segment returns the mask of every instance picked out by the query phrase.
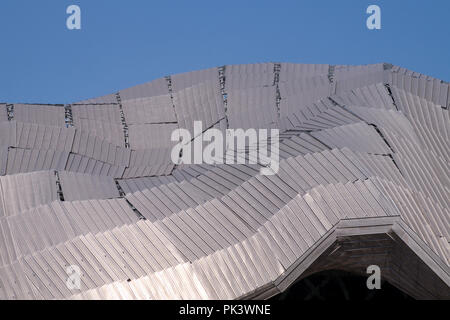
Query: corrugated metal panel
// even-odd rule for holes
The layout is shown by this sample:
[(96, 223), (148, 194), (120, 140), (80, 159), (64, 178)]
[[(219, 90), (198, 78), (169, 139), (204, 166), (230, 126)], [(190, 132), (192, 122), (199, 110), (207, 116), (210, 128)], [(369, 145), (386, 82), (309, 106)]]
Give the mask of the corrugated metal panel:
[[(352, 66), (269, 64), (226, 66), (224, 77), (219, 80), (219, 68), (177, 75), (121, 91), (117, 100), (113, 95), (85, 102), (96, 105), (75, 107), (74, 122), (77, 129), (65, 169), (86, 174), (59, 172), (61, 187), (65, 200), (95, 198), (81, 201), (58, 201), (58, 186), (54, 172), (0, 177), (0, 298), (82, 298), (229, 299), (258, 294), (270, 295), (269, 287), (276, 291), (279, 282), (290, 283), (304, 271), (297, 270), (299, 265), (312, 264), (324, 250), (335, 240), (338, 226), (344, 221), (354, 233), (372, 222), (371, 229), (386, 233), (374, 219), (401, 216), (402, 232), (414, 236), (414, 241), (404, 237), (407, 246), (425, 251), (420, 255), (444, 278), (450, 255), (448, 152), (445, 147), (448, 139), (448, 112), (429, 100), (448, 100), (440, 86), (419, 81), (409, 89), (427, 100), (403, 93), (393, 85), (386, 87), (387, 75), (402, 72), (398, 67), (388, 71), (388, 65)], [(179, 127), (192, 128), (193, 120), (203, 120), (204, 127), (235, 128), (281, 127), (280, 168), (275, 176), (261, 176), (258, 165), (174, 165), (170, 160), (170, 134)], [(10, 149), (7, 169), (12, 171), (53, 165), (56, 152), (45, 157), (47, 144), (29, 141), (33, 125), (0, 122), (0, 143), (4, 148), (18, 144), (31, 149)], [(71, 291), (66, 288), (67, 265), (78, 265), (83, 271), (81, 291)], [(133, 150), (123, 148), (125, 139), (119, 105), (114, 102), (121, 101), (129, 131), (129, 141)], [(48, 134), (52, 146), (68, 151), (58, 135)], [(114, 178), (123, 178), (118, 182), (127, 199), (97, 199), (120, 196)], [(173, 93), (177, 124), (169, 92), (169, 87)], [(411, 72), (404, 77), (421, 78)], [(224, 98), (227, 102), (227, 118), (224, 111)], [(139, 213), (148, 219), (138, 220)], [(278, 101), (277, 86), (282, 100)]]
[(17, 145), (16, 138), (16, 122), (14, 121), (8, 121), (6, 122), (0, 122), (0, 145), (7, 146), (15, 146)]
[(44, 204), (49, 203), (57, 199), (56, 175), (52, 172), (33, 172), (30, 173), (11, 175), (0, 177), (1, 190), (3, 195), (4, 215), (7, 216), (18, 214), (22, 211)]
[(261, 88), (251, 88), (247, 90), (232, 90), (228, 92), (227, 116), (228, 118), (229, 127), (238, 129), (239, 128), (245, 129), (252, 128), (276, 128), (278, 123), (278, 117), (276, 103), (276, 87), (263, 87)]
[(408, 185), (405, 179), (402, 174), (398, 169), (390, 156), (377, 155), (361, 153), (356, 153), (353, 155), (352, 162), (356, 158), (366, 169), (366, 174), (371, 177), (378, 177), (391, 180), (398, 184), (406, 187)]
[[(295, 198), (269, 220), (252, 236), (222, 250), (217, 250), (209, 255), (195, 260), (189, 264), (182, 264), (165, 269), (160, 272), (148, 275), (128, 282), (122, 281), (107, 286), (101, 289), (84, 293), (76, 298), (106, 298), (110, 297), (121, 298), (133, 298), (142, 297), (158, 299), (197, 298), (199, 291), (210, 298), (235, 298), (247, 292), (252, 291), (277, 278), (295, 261), (319, 240), (331, 226), (324, 210), (336, 210), (329, 217), (334, 214), (341, 216), (340, 207), (331, 197), (328, 192), (333, 192), (336, 198), (338, 192), (342, 194), (345, 188), (342, 184), (339, 188), (323, 188), (313, 191), (320, 193), (327, 200), (316, 202), (314, 194)], [(360, 205), (367, 206), (370, 200), (373, 205), (375, 200), (370, 190), (370, 182), (358, 184)], [(196, 278), (197, 291), (190, 285), (191, 291), (182, 289), (186, 283), (186, 268), (192, 268), (198, 272)], [(137, 288), (151, 288), (151, 290), (136, 292)], [(379, 207), (381, 211), (374, 212), (382, 215), (388, 213)], [(173, 286), (168, 292), (162, 289), (168, 286)], [(121, 288), (127, 292), (118, 291), (117, 286)], [(141, 285), (141, 281), (145, 281), (145, 286)], [(129, 287), (122, 287), (126, 282)], [(315, 229), (314, 225), (320, 228)]]
[[(442, 257), (444, 261), (450, 261), (450, 249), (448, 239), (448, 235), (449, 229), (444, 226), (448, 226), (448, 216), (445, 216), (441, 207), (436, 203), (430, 203), (430, 200), (422, 194), (399, 186), (391, 182), (383, 180), (379, 180), (379, 184), (389, 193), (393, 202), (399, 204), (397, 207), (404, 219), (417, 233), (438, 255)], [(422, 210), (428, 211), (428, 215), (424, 215)], [(445, 241), (440, 240), (445, 239)]]
[(303, 64), (285, 63), (281, 63), (280, 82), (288, 82), (299, 79), (310, 78), (315, 77), (320, 75), (324, 76), (328, 76), (330, 66), (327, 64)]
[(153, 177), (132, 178), (124, 179), (118, 181), (122, 189), (126, 193), (132, 193), (140, 190), (149, 189), (163, 184), (167, 184), (172, 183), (178, 181), (172, 176), (157, 176)]
[[(240, 194), (248, 193), (260, 204), (254, 203), (259, 211), (267, 211), (268, 215), (279, 209), (282, 205), (296, 194), (293, 190), (308, 190), (322, 183), (336, 182), (340, 181), (345, 182), (355, 179), (355, 175), (349, 172), (345, 167), (352, 169), (352, 165), (348, 162), (343, 165), (336, 165), (340, 162), (328, 152), (324, 152), (294, 158), (280, 163), (280, 175), (283, 179), (272, 178), (258, 175), (254, 177), (247, 176), (247, 181), (239, 170), (232, 172), (217, 168), (204, 174), (183, 182), (157, 186), (127, 195), (127, 199), (149, 220), (158, 220), (197, 205), (204, 205), (215, 198), (222, 198), (229, 207), (233, 207), (230, 196), (235, 193)], [(290, 171), (292, 167), (297, 171), (301, 170), (310, 177), (301, 187), (298, 183), (305, 177), (294, 177)], [(346, 155), (335, 149), (335, 155), (346, 160)], [(240, 206), (247, 200), (245, 198), (238, 200), (233, 200)], [(235, 213), (241, 215), (246, 213), (240, 210)], [(198, 196), (201, 190), (204, 196)], [(365, 174), (356, 176), (364, 178)], [(248, 218), (240, 217), (245, 220)]]
[(223, 98), (220, 92), (220, 88), (212, 83), (200, 83), (200, 84), (175, 92), (173, 96), (173, 101), (178, 120), (179, 127), (187, 129), (193, 134), (193, 129), (194, 121), (202, 121), (203, 129), (204, 131), (225, 117)]
[(411, 123), (419, 137), (423, 146), (427, 149), (431, 150), (441, 157), (446, 161), (450, 161), (450, 152), (448, 146), (450, 139), (450, 130), (449, 111), (433, 103), (400, 89), (393, 88), (393, 93), (396, 100), (398, 108), (404, 113)]
[(117, 123), (112, 123), (99, 120), (87, 119), (77, 119), (74, 123), (75, 128), (80, 130), (89, 132), (91, 134), (109, 142), (117, 146), (125, 146), (125, 139), (124, 130), (122, 125)]
[(346, 106), (365, 106), (377, 108), (382, 108), (386, 109), (397, 110), (390, 95), (387, 89), (383, 83), (379, 83), (371, 85), (354, 89), (349, 92), (344, 93), (337, 95), (333, 95), (332, 99), (337, 102), (341, 105)]
[(14, 118), (16, 121), (32, 123), (46, 125), (50, 126), (54, 126), (65, 127), (65, 111), (62, 106), (58, 106), (23, 104), (14, 104)]
[(9, 260), (8, 264), (21, 258), (38, 252), (50, 247), (54, 247), (80, 235), (102, 232), (116, 227), (138, 222), (138, 217), (123, 199), (112, 199), (110, 200), (98, 200), (63, 202), (55, 202), (22, 212), (18, 215), (9, 216), (2, 223), (2, 227), (10, 227), (10, 239), (16, 251)]
[(121, 118), (119, 105), (115, 104), (104, 104), (100, 105), (90, 104), (86, 104), (84, 105), (72, 105), (71, 107), (74, 124), (75, 123), (79, 122), (80, 119), (84, 119), (95, 120), (113, 123), (121, 124)]
[(101, 176), (109, 176), (115, 178), (122, 178), (123, 174), (125, 170), (125, 166), (120, 166), (114, 165), (97, 160), (89, 157), (76, 154), (70, 152), (65, 168), (58, 170), (63, 170)]
[(300, 134), (294, 134), (291, 136), (282, 140), (280, 144), (280, 151), (279, 156), (284, 159), (302, 154), (317, 152), (328, 149), (328, 147), (306, 134), (302, 133)]
[(68, 128), (52, 126), (47, 126), (29, 123), (16, 122), (16, 137), (17, 139), (15, 147), (26, 149), (49, 149), (61, 151), (70, 152), (72, 148), (75, 132), (74, 128)]
[(166, 123), (169, 122), (177, 122), (174, 110), (171, 97), (169, 94), (164, 95), (140, 98), (124, 100), (122, 103), (125, 118), (128, 125), (137, 124)]
[(174, 165), (170, 158), (171, 149), (165, 148), (155, 148), (147, 150), (131, 150), (130, 164), (125, 170), (123, 177), (126, 178), (140, 177), (160, 175), (167, 175), (171, 173), (173, 169)]
[(79, 155), (84, 156), (117, 166), (128, 166), (130, 163), (131, 150), (111, 143), (96, 136), (86, 131), (76, 130), (76, 131), (71, 151)]
[[(141, 124), (137, 125), (129, 125), (129, 140), (131, 148), (135, 150), (156, 149), (165, 149), (163, 148), (171, 149), (176, 142), (172, 142), (171, 139), (172, 132), (179, 127), (175, 124)], [(151, 139), (147, 138), (151, 136)]]
[(310, 105), (303, 106), (296, 112), (281, 120), (281, 127), (290, 130), (294, 129), (301, 130), (319, 130), (352, 123), (361, 120), (346, 109), (335, 105), (329, 99), (322, 99)]
[[(185, 181), (165, 184), (149, 188), (144, 186), (136, 191), (144, 191), (144, 193), (139, 192), (129, 196), (132, 203), (136, 202), (137, 207), (142, 206), (144, 213), (148, 208), (153, 207), (152, 201), (158, 208), (151, 209), (149, 214), (152, 218), (155, 214), (160, 217), (179, 211), (184, 208), (192, 207), (207, 200), (212, 199), (214, 195), (219, 196), (229, 191), (245, 181), (245, 177), (251, 177), (237, 168), (233, 168), (229, 166), (222, 166), (190, 180), (189, 182)], [(203, 192), (203, 196), (198, 195)], [(255, 170), (253, 174), (258, 173)]]
[(8, 174), (12, 174), (50, 170), (63, 170), (65, 167), (69, 156), (69, 152), (46, 149), (31, 149), (9, 148), (6, 172)]
[(5, 300), (31, 300), (42, 299), (42, 295), (33, 287), (26, 277), (23, 269), (20, 263), (16, 262), (0, 269), (0, 299)]
[(228, 93), (235, 90), (242, 90), (252, 88), (257, 88), (273, 86), (275, 77), (274, 70), (274, 63), (267, 63), (265, 64), (241, 65), (233, 65), (225, 66), (225, 71), (224, 75), (225, 79), (225, 91)]
[(226, 78), (225, 87), (227, 91), (253, 88), (258, 87), (263, 87), (272, 86), (274, 81), (274, 76), (273, 72), (271, 73), (236, 73), (226, 72)]
[[(211, 143), (202, 138), (205, 138), (197, 132), (191, 132), (191, 138), (190, 142), (192, 146), (201, 145), (203, 150)], [(208, 128), (202, 127), (203, 132), (204, 132), (210, 129), (214, 129), (218, 130), (222, 133), (223, 137), (227, 136), (226, 128), (227, 130), (227, 120), (225, 119), (220, 120), (212, 126)], [(228, 150), (232, 148), (226, 145), (226, 139), (224, 138), (222, 142), (223, 144), (223, 149), (224, 159), (213, 158), (216, 163), (224, 163)], [(188, 159), (195, 159), (195, 153), (196, 149), (195, 147), (191, 147), (190, 150), (191, 153)], [(184, 165), (182, 159), (179, 159), (178, 161), (180, 165)], [(185, 149), (183, 151), (184, 155), (189, 151)], [(197, 135), (194, 137), (195, 133)]]
[(215, 166), (213, 165), (204, 164), (194, 165), (189, 165), (181, 164), (174, 169), (172, 174), (177, 180), (178, 181), (189, 180), (213, 168)]
[(389, 83), (401, 89), (402, 89), (436, 104), (446, 107), (448, 104), (448, 100), (450, 96), (449, 84), (441, 80), (405, 69), (404, 68), (394, 67), (389, 74)]
[(114, 180), (112, 177), (102, 176), (92, 176), (88, 174), (75, 173), (71, 172), (61, 171), (59, 175), (62, 191), (64, 196), (64, 200), (69, 201), (92, 199), (103, 199), (116, 198), (120, 196)]
[(280, 116), (285, 117), (297, 112), (301, 111), (304, 107), (306, 105), (312, 104), (320, 99), (331, 95), (332, 91), (331, 85), (327, 76), (317, 76), (313, 78), (301, 78), (286, 82), (281, 82), (279, 86), (281, 98), (280, 105)]
[(386, 136), (392, 144), (392, 148), (395, 150), (394, 158), (411, 186), (425, 193), (435, 201), (446, 207), (450, 201), (450, 178), (448, 174), (449, 170), (448, 163), (444, 163), (433, 154), (429, 152), (425, 155), (421, 147), (407, 140), (385, 132)]
[(310, 134), (328, 146), (334, 148), (339, 148), (348, 147), (352, 150), (362, 152), (381, 154), (390, 154), (392, 151), (373, 127), (361, 122), (352, 124), (319, 131)]
[[(123, 231), (116, 229), (112, 232), (107, 231), (94, 236), (90, 234), (76, 238), (57, 247), (58, 251), (63, 254), (63, 259), (69, 258), (72, 253), (69, 263), (79, 265), (83, 273), (86, 278), (82, 278), (82, 290), (91, 289), (113, 281), (130, 279), (134, 279), (145, 275), (145, 270), (150, 273), (155, 270), (150, 261), (151, 254), (160, 255), (154, 245), (147, 246), (143, 247), (141, 241), (148, 241), (147, 236), (151, 236), (153, 242), (157, 237), (159, 238), (157, 246), (166, 245), (170, 243), (164, 236), (153, 227), (147, 226), (147, 230), (142, 235), (146, 240), (128, 235), (131, 237), (124, 237), (125, 227)], [(32, 264), (29, 258), (24, 258), (30, 262), (30, 271), (39, 274), (41, 270), (36, 264)], [(63, 275), (54, 277), (55, 285), (59, 282), (65, 283)], [(33, 279), (35, 285), (40, 286), (42, 283), (41, 277)], [(99, 270), (106, 270), (103, 277), (96, 276)], [(35, 259), (45, 254), (46, 250), (38, 254), (34, 255)], [(51, 292), (47, 295), (52, 296), (59, 293)], [(143, 252), (144, 259), (141, 258)], [(127, 265), (124, 269), (123, 264)], [(166, 257), (169, 257), (166, 252)]]
[(335, 94), (341, 94), (352, 89), (367, 86), (373, 84), (386, 82), (388, 77), (389, 70), (385, 70), (384, 64), (374, 64), (370, 65), (354, 66), (339, 65), (334, 67), (333, 81), (336, 83), (335, 88)]
[(375, 124), (377, 127), (389, 130), (403, 137), (406, 137), (415, 141), (419, 141), (413, 127), (404, 114), (396, 111), (390, 110), (363, 107), (349, 106), (344, 107), (359, 118), (370, 124)]
[[(262, 286), (266, 283), (278, 277), (282, 273), (322, 236), (331, 228), (330, 220), (333, 216), (340, 215), (339, 207), (327, 195), (327, 189), (324, 188), (294, 199), (260, 228), (255, 235), (249, 237), (249, 240), (243, 240), (226, 249), (228, 251), (223, 257), (224, 251), (218, 250), (209, 256), (194, 260), (189, 265), (201, 272), (202, 276), (198, 280), (214, 297), (223, 298), (232, 298), (243, 292), (252, 291)], [(164, 298), (188, 298), (189, 290), (184, 293), (180, 286), (173, 283), (174, 279), (185, 284), (187, 280), (183, 278), (180, 267), (184, 265), (181, 261), (173, 261), (172, 267), (167, 268), (158, 272), (158, 277), (154, 277), (155, 268), (144, 276), (148, 279), (147, 287), (156, 286), (152, 292), (166, 292)], [(113, 281), (126, 283), (126, 276), (134, 283), (142, 278), (140, 268), (148, 267), (152, 270), (149, 260), (141, 260), (129, 250), (129, 255), (121, 257), (115, 256), (116, 261), (127, 259), (131, 268), (129, 273), (122, 276)], [(107, 233), (97, 238), (90, 238), (90, 243), (97, 242), (104, 248), (112, 245), (118, 248), (131, 248), (122, 236), (122, 231), (116, 230), (115, 240)], [(358, 192), (357, 205), (360, 211), (354, 211), (364, 214), (363, 207), (367, 207), (370, 201), (375, 201), (367, 183), (360, 184), (357, 191), (352, 187), (353, 193)], [(109, 287), (102, 290), (96, 289), (96, 297), (104, 298), (112, 295), (117, 298), (132, 297), (137, 295), (130, 293), (116, 293), (115, 289)], [(341, 193), (352, 185), (343, 186), (329, 190), (337, 190)], [(85, 265), (86, 273), (93, 272), (92, 265)], [(31, 264), (31, 270), (39, 273), (37, 264)], [(321, 200), (314, 195), (317, 191), (324, 197), (325, 201)], [(161, 288), (174, 285), (168, 292)], [(89, 292), (84, 292), (82, 298), (89, 298)], [(379, 214), (386, 214), (380, 206)], [(291, 228), (293, 222), (297, 225), (296, 229)], [(311, 228), (306, 232), (300, 232), (307, 227)], [(106, 280), (100, 280), (105, 284), (110, 283)], [(148, 227), (152, 224), (141, 222)], [(237, 288), (248, 288), (241, 291)], [(332, 212), (325, 209), (331, 209), (336, 211)], [(212, 283), (206, 284), (206, 279)], [(112, 251), (106, 249), (110, 255)], [(149, 255), (142, 256), (148, 259)], [(115, 268), (113, 263), (110, 268)], [(156, 230), (152, 228), (147, 231)], [(314, 225), (320, 229), (315, 229)]]
[(10, 225), (5, 217), (0, 217), (0, 267), (6, 266), (10, 264), (17, 259), (17, 250), (14, 243)]

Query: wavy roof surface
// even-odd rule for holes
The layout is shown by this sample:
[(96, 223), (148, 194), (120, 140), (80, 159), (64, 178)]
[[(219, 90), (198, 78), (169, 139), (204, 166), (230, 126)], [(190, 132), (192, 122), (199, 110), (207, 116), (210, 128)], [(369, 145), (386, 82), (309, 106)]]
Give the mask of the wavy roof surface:
[[(106, 96), (66, 105), (0, 104), (0, 299), (208, 299), (267, 298), (283, 291), (297, 280), (322, 270), (339, 269), (365, 274), (369, 265), (380, 265), (383, 278), (415, 298), (450, 299), (450, 113), (449, 83), (385, 63), (360, 66), (262, 63), (257, 64), (225, 66), (170, 76)], [(261, 164), (175, 165), (171, 160), (171, 132), (184, 127), (193, 134), (193, 121), (202, 121), (204, 129), (280, 129), (280, 167), (277, 175), (265, 176), (260, 173)], [(82, 272), (80, 289), (67, 287), (68, 266), (78, 266)]]

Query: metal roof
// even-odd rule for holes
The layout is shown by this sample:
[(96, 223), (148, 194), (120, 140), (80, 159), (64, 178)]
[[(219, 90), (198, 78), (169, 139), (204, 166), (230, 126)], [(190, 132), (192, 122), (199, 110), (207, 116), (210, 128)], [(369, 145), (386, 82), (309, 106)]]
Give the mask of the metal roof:
[[(371, 264), (381, 265), (384, 278), (415, 298), (450, 298), (450, 151), (449, 83), (385, 63), (361, 66), (261, 63), (248, 65), (231, 65), (169, 76), (112, 94), (67, 105), (40, 105), (0, 104), (0, 299), (212, 299), (267, 298), (285, 290), (297, 280), (319, 271), (336, 268), (361, 273)], [(193, 121), (203, 121), (203, 129), (280, 128), (279, 172), (272, 176), (260, 175), (261, 164), (176, 165), (170, 160), (172, 131), (184, 127), (193, 133)], [(81, 268), (81, 288), (73, 290), (67, 287), (67, 267), (72, 265)]]
[(18, 104), (14, 104), (13, 107), (14, 112), (13, 116), (16, 121), (37, 124), (49, 125), (63, 127), (65, 124), (65, 113), (64, 108), (60, 106), (42, 105)]

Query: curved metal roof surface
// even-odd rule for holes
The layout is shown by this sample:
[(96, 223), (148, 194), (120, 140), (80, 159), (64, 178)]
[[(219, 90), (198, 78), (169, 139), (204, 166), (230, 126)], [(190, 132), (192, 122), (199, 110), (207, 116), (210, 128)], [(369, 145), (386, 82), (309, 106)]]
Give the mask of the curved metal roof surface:
[[(449, 115), (450, 95), (448, 83), (389, 64), (346, 66), (276, 63), (225, 66), (170, 76), (106, 96), (65, 105), (0, 104), (0, 299), (212, 299), (267, 298), (283, 291), (298, 279), (322, 270), (342, 269), (364, 274), (368, 265), (379, 264), (384, 278), (415, 298), (450, 298), (450, 119)], [(280, 129), (280, 167), (277, 175), (261, 176), (260, 164), (176, 165), (169, 159), (173, 145), (169, 138), (173, 130), (183, 128), (193, 131), (193, 122), (203, 121), (203, 129)], [(73, 264), (81, 269), (81, 288), (73, 290), (67, 286), (67, 268)]]

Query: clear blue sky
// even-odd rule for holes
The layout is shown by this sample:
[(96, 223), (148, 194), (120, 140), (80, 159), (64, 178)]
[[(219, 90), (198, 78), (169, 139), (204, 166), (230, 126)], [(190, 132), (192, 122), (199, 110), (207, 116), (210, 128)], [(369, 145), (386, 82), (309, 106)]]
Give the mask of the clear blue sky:
[[(284, 1), (222, 0), (167, 0), (161, 1), (143, 0), (0, 0), (0, 102), (68, 103), (111, 93), (170, 74), (229, 64), (278, 61), (283, 62), (344, 64), (364, 64), (380, 62), (389, 62), (448, 81), (450, 77), (450, 0), (386, 0), (307, 0)], [(82, 12), (82, 30), (72, 32), (66, 28), (66, 8), (72, 4), (80, 5)], [(370, 31), (366, 28), (366, 8), (371, 4), (380, 5), (382, 12), (382, 30)]]

